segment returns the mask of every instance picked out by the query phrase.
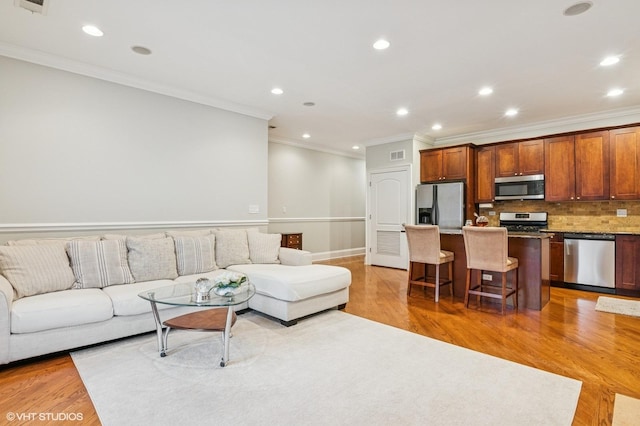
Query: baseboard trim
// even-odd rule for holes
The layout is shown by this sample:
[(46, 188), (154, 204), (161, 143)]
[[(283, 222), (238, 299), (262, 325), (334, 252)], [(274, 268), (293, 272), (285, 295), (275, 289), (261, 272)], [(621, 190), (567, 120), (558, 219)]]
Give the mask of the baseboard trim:
[(365, 255), (365, 247), (356, 248), (323, 252), (312, 253), (312, 261), (322, 261), (341, 258), (361, 255)]
[(269, 220), (228, 221), (173, 221), (151, 222), (107, 222), (85, 223), (46, 223), (0, 224), (0, 233), (31, 233), (46, 232), (69, 231), (96, 231), (146, 229), (206, 228), (215, 227), (227, 227), (268, 226)]

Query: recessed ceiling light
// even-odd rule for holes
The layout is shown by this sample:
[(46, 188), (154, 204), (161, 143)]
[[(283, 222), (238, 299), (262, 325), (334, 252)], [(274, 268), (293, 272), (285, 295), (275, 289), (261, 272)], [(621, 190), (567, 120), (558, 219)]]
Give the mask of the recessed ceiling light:
[(304, 102), (303, 105), (309, 107), (315, 106), (315, 103), (313, 102)]
[(493, 93), (493, 89), (490, 87), (487, 86), (482, 88), (478, 91), (479, 95), (485, 96), (489, 95)]
[(359, 150), (361, 148), (357, 145), (355, 145), (351, 147), (353, 148), (351, 149), (355, 150)]
[(283, 94), (285, 92), (280, 88), (276, 87), (271, 90), (271, 92), (272, 94), (279, 95)]
[(589, 10), (593, 5), (594, 4), (590, 1), (586, 1), (584, 2), (580, 2), (573, 5), (565, 9), (563, 13), (566, 16), (575, 16), (583, 13)]
[(383, 50), (387, 49), (390, 45), (389, 41), (388, 41), (384, 39), (378, 39), (373, 45), (374, 49), (379, 50)]
[(397, 115), (399, 116), (403, 116), (407, 115), (409, 111), (405, 108), (399, 108), (396, 112)]
[(434, 130), (438, 130), (442, 129), (442, 125), (438, 123), (435, 124), (431, 127), (433, 131)]
[(100, 29), (93, 25), (86, 25), (82, 27), (82, 30), (87, 34), (96, 37), (100, 37), (104, 35), (103, 31), (100, 30)]
[(151, 50), (145, 47), (141, 46), (132, 46), (131, 48), (133, 52), (134, 52), (141, 55), (149, 55), (153, 52)]
[(610, 66), (616, 64), (620, 61), (620, 57), (618, 56), (610, 56), (605, 58), (600, 62), (601, 67), (602, 66)]
[(308, 139), (312, 136), (308, 133), (304, 133), (302, 136), (303, 138)]
[(608, 91), (607, 94), (608, 97), (615, 97), (620, 95), (625, 91), (622, 89), (616, 88)]
[(510, 117), (514, 116), (518, 114), (518, 109), (513, 108), (509, 108), (505, 113), (505, 115)]

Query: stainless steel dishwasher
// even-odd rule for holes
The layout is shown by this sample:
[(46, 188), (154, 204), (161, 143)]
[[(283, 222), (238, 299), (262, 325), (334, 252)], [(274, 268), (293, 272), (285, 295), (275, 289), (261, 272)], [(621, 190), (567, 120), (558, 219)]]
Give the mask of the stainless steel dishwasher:
[(564, 233), (564, 283), (615, 289), (615, 235), (611, 234), (587, 233)]

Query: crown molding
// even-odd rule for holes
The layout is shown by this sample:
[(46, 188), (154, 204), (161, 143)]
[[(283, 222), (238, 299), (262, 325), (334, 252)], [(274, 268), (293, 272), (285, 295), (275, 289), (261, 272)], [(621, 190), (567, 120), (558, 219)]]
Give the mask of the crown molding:
[[(391, 143), (401, 142), (405, 141), (412, 140), (416, 137), (416, 133), (403, 133), (405, 134), (400, 134), (386, 137), (367, 140), (364, 144), (365, 147), (380, 145)], [(425, 135), (421, 135), (420, 138), (430, 138), (429, 136)]]
[(462, 143), (484, 144), (503, 141), (538, 137), (542, 136), (576, 131), (587, 130), (591, 128), (610, 127), (636, 123), (640, 123), (640, 107), (632, 107), (587, 114), (566, 117), (558, 119), (544, 121), (526, 125), (509, 127), (487, 131), (478, 132), (439, 138), (435, 140), (435, 145), (452, 145)]
[(363, 160), (365, 157), (365, 153), (360, 151), (352, 153), (330, 149), (322, 146), (315, 145), (302, 143), (298, 141), (274, 137), (269, 136), (268, 141), (271, 143), (275, 143), (316, 151), (330, 154), (335, 155)]
[(0, 41), (0, 55), (65, 71), (151, 92), (196, 103), (265, 120), (273, 119), (274, 114), (247, 106), (202, 95), (194, 92), (183, 90), (167, 85), (160, 84), (124, 73), (106, 68), (96, 66), (50, 54), (37, 50), (29, 49), (6, 43)]

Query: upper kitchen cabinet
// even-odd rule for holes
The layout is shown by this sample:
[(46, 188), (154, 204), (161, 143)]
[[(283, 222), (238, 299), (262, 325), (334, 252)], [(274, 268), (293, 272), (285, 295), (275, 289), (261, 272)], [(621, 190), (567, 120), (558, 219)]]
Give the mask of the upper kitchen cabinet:
[(544, 151), (544, 139), (521, 142), (496, 145), (496, 158), (495, 177), (505, 177), (540, 174), (544, 173), (545, 166), (544, 165), (545, 156)]
[(495, 190), (494, 182), (495, 178), (495, 165), (496, 149), (494, 145), (489, 147), (484, 147), (476, 149), (476, 188), (475, 201), (478, 203), (494, 202)]
[(607, 131), (602, 131), (545, 139), (545, 201), (604, 200), (609, 198), (609, 136)]
[(610, 143), (610, 195), (611, 199), (620, 199), (624, 200), (640, 198), (640, 127), (618, 129), (609, 131)]
[(463, 180), (468, 178), (470, 167), (470, 161), (471, 157), (469, 145), (448, 148), (424, 150), (420, 151), (421, 157), (420, 174), (422, 183), (452, 180)]

